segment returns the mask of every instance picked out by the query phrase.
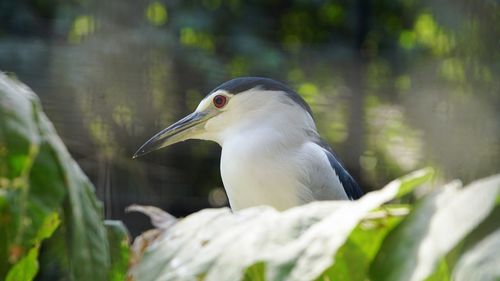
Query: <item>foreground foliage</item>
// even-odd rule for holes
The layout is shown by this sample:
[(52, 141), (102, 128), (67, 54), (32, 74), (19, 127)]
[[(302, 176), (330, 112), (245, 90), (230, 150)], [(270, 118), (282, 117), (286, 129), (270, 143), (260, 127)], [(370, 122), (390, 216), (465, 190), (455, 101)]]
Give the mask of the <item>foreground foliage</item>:
[(281, 213), (266, 207), (253, 208), (234, 213), (227, 209), (203, 210), (175, 223), (166, 213), (163, 217), (158, 210), (150, 207), (134, 207), (134, 209), (150, 215), (158, 229), (153, 232), (148, 232), (136, 240), (135, 251), (137, 262), (130, 271), (130, 275), (137, 280), (342, 280), (472, 280), (496, 280), (500, 278), (498, 253), (500, 240), (500, 175), (475, 182), (463, 189), (458, 183), (450, 184), (430, 194), (412, 206), (388, 205), (382, 204), (401, 196), (431, 177), (432, 170), (424, 169), (392, 182), (382, 190), (370, 193), (356, 202), (318, 202), (295, 208)]
[(39, 271), (39, 254), (42, 244), (45, 251), (51, 254), (46, 264), (57, 272), (57, 277), (70, 280), (123, 280), (127, 262), (128, 252), (122, 248), (127, 246), (127, 232), (119, 222), (109, 222), (106, 226), (102, 219), (102, 206), (96, 199), (93, 186), (71, 157), (46, 116), (41, 110), (37, 97), (30, 89), (0, 73), (0, 270), (0, 280), (16, 281), (32, 280)]

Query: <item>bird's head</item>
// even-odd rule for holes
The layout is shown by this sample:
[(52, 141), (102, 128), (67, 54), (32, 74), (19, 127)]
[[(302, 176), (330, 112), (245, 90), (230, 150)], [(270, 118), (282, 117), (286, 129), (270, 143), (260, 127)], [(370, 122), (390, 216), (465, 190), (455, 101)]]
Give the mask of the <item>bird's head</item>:
[(274, 120), (282, 120), (287, 123), (291, 123), (302, 120), (314, 127), (311, 110), (305, 101), (296, 93), (283, 84), (269, 78), (253, 77), (244, 77), (231, 80), (222, 84), (209, 93), (199, 104), (194, 112), (181, 119), (155, 135), (149, 140), (134, 154), (134, 158), (166, 146), (189, 139), (199, 139), (210, 140), (222, 143), (225, 136), (237, 130), (251, 129), (257, 126), (261, 126)]

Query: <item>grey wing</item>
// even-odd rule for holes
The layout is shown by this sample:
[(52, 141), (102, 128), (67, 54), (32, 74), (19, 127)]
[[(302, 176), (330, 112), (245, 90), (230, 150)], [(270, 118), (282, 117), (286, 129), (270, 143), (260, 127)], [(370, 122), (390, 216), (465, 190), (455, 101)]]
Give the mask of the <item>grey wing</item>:
[(360, 187), (357, 183), (348, 172), (336, 158), (334, 154), (329, 150), (325, 150), (325, 154), (327, 155), (329, 161), (332, 168), (335, 172), (339, 179), (349, 199), (353, 200), (358, 199), (363, 195), (363, 193)]
[(303, 172), (305, 175), (301, 181), (304, 185), (299, 195), (304, 202), (319, 200), (351, 200), (356, 199), (362, 196), (362, 191), (355, 181), (336, 158), (331, 151), (316, 143), (311, 143), (307, 145), (305, 153), (309, 156), (303, 164)]

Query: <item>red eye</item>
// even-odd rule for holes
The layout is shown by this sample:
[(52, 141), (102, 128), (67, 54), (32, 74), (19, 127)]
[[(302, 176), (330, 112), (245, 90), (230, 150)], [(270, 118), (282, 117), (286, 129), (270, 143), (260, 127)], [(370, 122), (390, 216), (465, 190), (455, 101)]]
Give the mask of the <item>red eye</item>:
[(222, 95), (218, 95), (213, 98), (213, 103), (215, 107), (220, 108), (224, 107), (227, 101), (227, 97)]

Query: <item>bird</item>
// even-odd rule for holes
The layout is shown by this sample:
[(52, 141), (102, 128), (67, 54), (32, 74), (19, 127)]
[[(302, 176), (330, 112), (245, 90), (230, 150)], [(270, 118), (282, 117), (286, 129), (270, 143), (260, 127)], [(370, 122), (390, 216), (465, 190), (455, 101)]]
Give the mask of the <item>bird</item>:
[(195, 111), (159, 132), (142, 145), (132, 157), (135, 158), (164, 147), (189, 139), (197, 139), (213, 141), (221, 145), (220, 171), (222, 180), (229, 202), (230, 208), (234, 211), (261, 205), (267, 205), (281, 211), (314, 201), (325, 200), (354, 200), (363, 196), (363, 191), (339, 160), (331, 148), (318, 134), (311, 108), (299, 94), (281, 82), (265, 77), (239, 77), (228, 81), (215, 88), (201, 100)]

